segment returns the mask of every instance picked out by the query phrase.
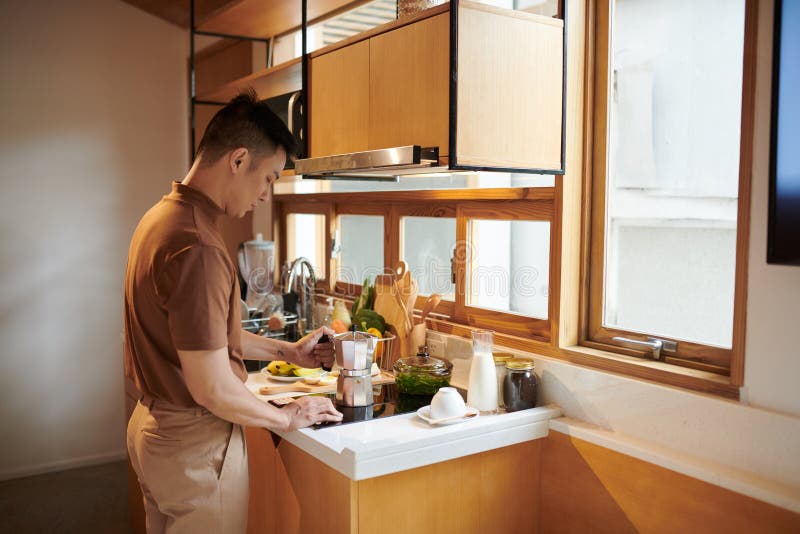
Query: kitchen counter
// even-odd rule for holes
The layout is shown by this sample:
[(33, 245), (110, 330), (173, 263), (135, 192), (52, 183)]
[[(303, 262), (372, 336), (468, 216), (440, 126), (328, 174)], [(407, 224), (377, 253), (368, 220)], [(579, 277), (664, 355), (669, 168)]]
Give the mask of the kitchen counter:
[[(274, 432), (280, 437), (352, 480), (358, 481), (395, 473), (546, 437), (549, 429), (549, 420), (563, 415), (555, 404), (517, 412), (483, 416), (454, 425), (435, 427), (429, 425), (413, 413), (408, 413), (370, 421), (315, 429), (305, 429), (289, 432)], [(285, 394), (266, 396), (258, 394), (259, 388), (267, 383), (267, 378), (259, 373), (250, 373), (246, 384), (252, 393), (265, 401)]]

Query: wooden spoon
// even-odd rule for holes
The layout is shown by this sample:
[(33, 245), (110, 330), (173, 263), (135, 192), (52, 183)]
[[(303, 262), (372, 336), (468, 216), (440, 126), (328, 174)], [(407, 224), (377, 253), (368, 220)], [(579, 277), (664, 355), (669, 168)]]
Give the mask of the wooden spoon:
[(423, 307), (419, 323), (424, 323), (426, 318), (428, 314), (432, 312), (437, 305), (438, 305), (442, 298), (441, 294), (431, 294), (428, 298)]

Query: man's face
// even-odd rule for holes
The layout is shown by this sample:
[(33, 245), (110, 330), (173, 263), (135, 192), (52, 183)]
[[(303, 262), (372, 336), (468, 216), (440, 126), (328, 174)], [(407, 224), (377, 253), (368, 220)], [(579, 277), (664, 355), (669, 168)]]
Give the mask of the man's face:
[(237, 174), (232, 184), (231, 199), (227, 207), (228, 214), (237, 217), (242, 217), (248, 212), (255, 208), (258, 203), (266, 200), (272, 183), (278, 179), (286, 163), (286, 152), (282, 147), (278, 147), (272, 155), (263, 157), (253, 156), (251, 151), (243, 160), (241, 169)]

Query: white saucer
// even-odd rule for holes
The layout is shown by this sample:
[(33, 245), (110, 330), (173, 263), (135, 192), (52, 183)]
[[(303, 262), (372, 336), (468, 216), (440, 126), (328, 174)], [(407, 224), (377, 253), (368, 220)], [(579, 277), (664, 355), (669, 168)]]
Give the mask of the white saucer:
[(465, 415), (459, 418), (433, 419), (430, 415), (430, 406), (428, 405), (417, 410), (417, 415), (426, 422), (432, 425), (438, 425), (445, 426), (460, 423), (479, 416), (479, 411), (472, 407), (466, 407)]

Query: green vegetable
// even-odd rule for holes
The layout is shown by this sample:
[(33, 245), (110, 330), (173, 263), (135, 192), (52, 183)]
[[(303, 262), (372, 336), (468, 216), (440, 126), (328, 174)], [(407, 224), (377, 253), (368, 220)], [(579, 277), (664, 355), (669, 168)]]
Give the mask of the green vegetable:
[(374, 286), (371, 282), (370, 277), (366, 277), (362, 285), (362, 289), (359, 298), (355, 300), (351, 312), (351, 318), (355, 318), (360, 310), (371, 310), (374, 304), (375, 290)]
[(361, 286), (361, 294), (353, 303), (353, 307), (350, 313), (350, 317), (355, 317), (360, 310), (371, 310), (373, 305), (375, 304), (375, 287), (372, 283), (371, 279), (369, 276), (364, 279), (364, 282)]
[(438, 376), (422, 372), (407, 372), (403, 371), (395, 376), (395, 382), (400, 393), (415, 395), (433, 395), (442, 387), (450, 386), (450, 376)]
[(369, 309), (360, 309), (353, 317), (352, 320), (353, 324), (361, 327), (365, 331), (371, 328), (375, 328), (380, 331), (383, 336), (386, 330), (386, 324), (385, 320), (381, 315), (374, 311)]

